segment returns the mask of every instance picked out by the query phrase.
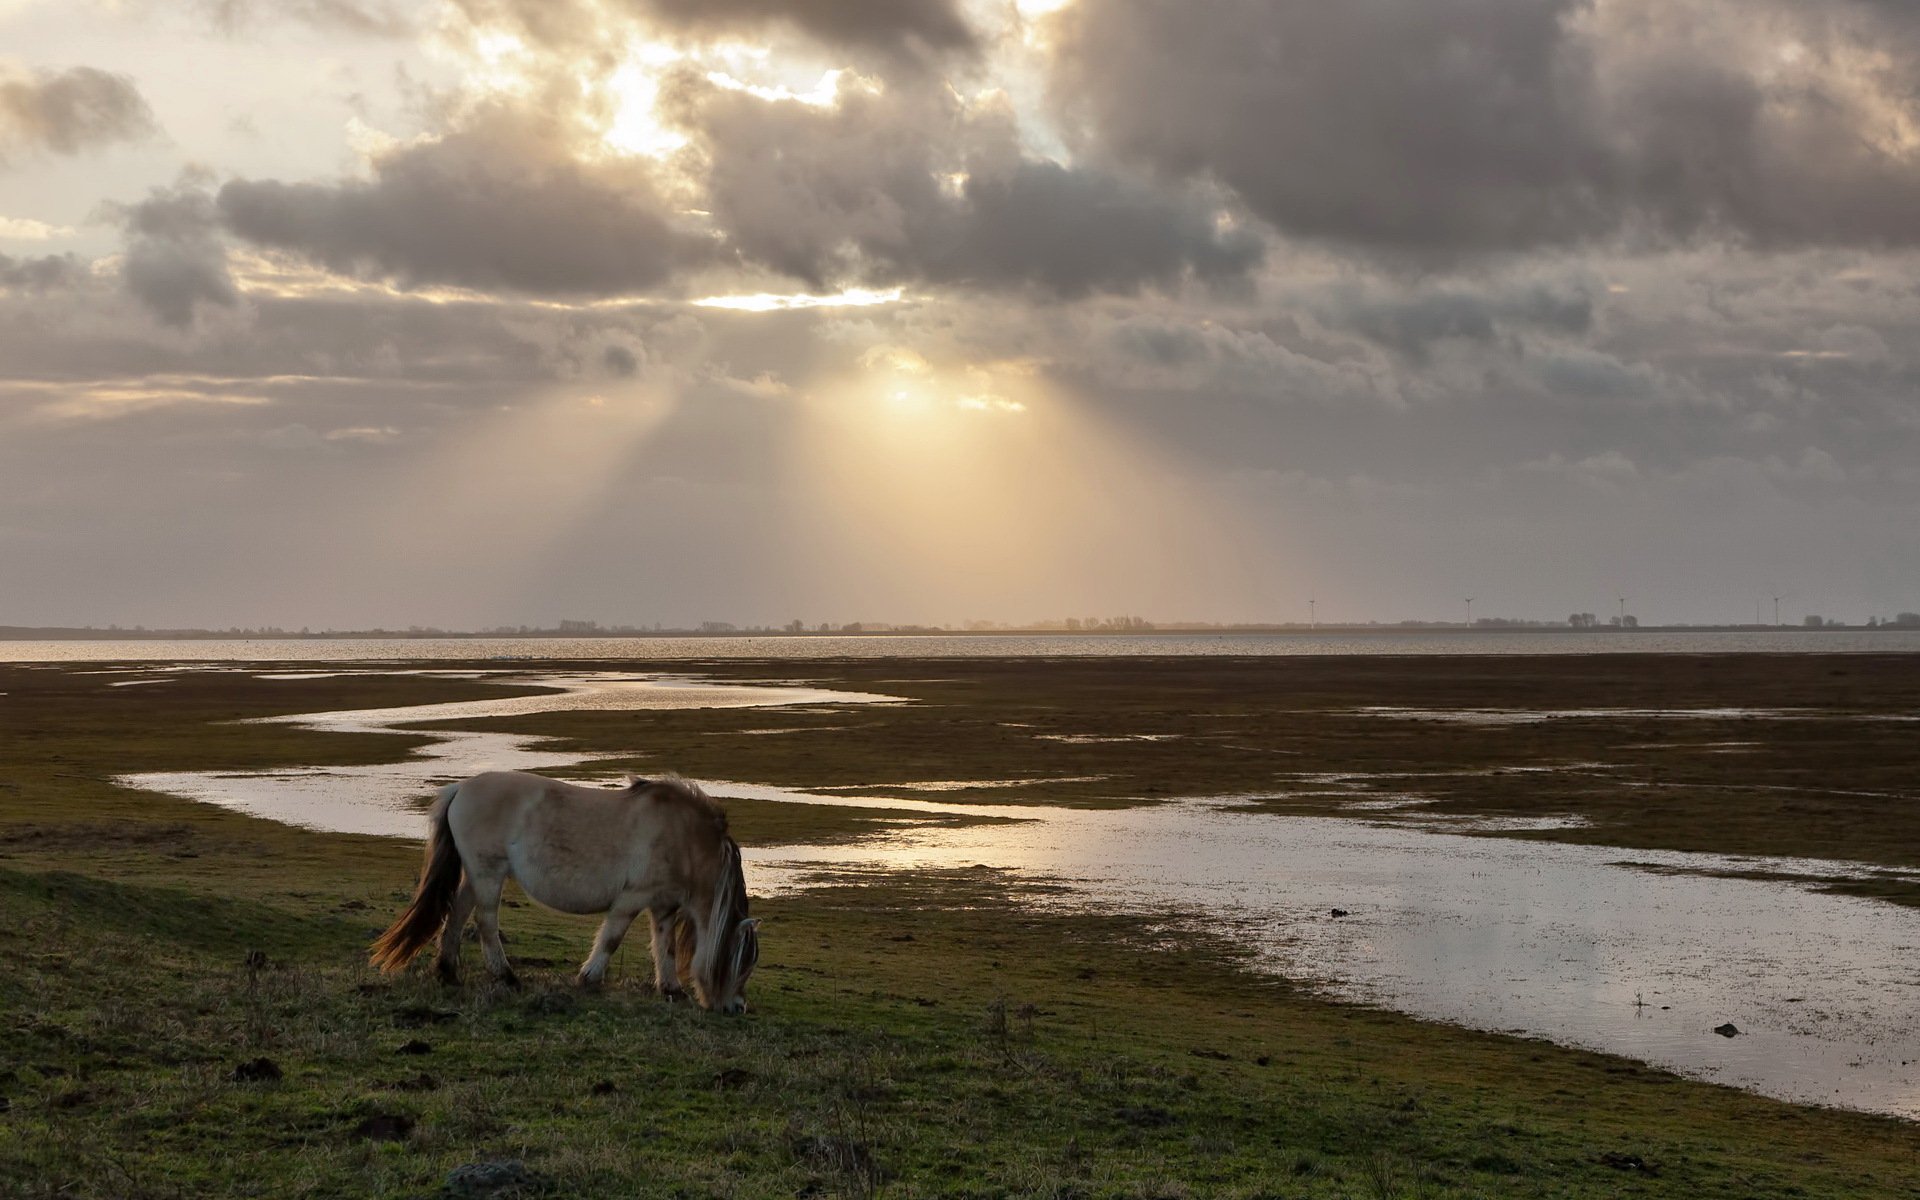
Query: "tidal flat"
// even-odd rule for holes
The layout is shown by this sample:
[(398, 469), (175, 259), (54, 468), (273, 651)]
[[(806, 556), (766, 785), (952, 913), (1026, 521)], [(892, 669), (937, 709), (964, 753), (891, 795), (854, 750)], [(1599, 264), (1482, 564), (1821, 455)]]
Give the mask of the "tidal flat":
[[(0, 1078), (0, 1176), (24, 1195), (431, 1194), (460, 1162), (517, 1157), (561, 1194), (1258, 1196), (1649, 1195), (1913, 1195), (1920, 1141), (1911, 1122), (1790, 1104), (1684, 1080), (1631, 1061), (1344, 1004), (1255, 965), (1247, 942), (1193, 922), (1056, 905), (1047, 879), (986, 867), (840, 869), (764, 902), (769, 939), (749, 1018), (729, 1022), (663, 1006), (644, 993), (644, 950), (624, 951), (615, 987), (589, 997), (564, 986), (591, 926), (524, 907), (507, 914), (510, 949), (539, 981), (523, 994), (370, 977), (358, 955), (410, 886), (416, 851), (398, 839), (318, 833), (112, 782), (127, 775), (398, 763), (431, 739), (247, 719), (499, 697), (499, 679), (389, 672), (292, 678), (130, 666), (124, 673), (27, 666), (0, 669), (0, 936), (13, 963), (0, 988), (15, 1046)], [(1901, 900), (1919, 856), (1910, 793), (1920, 692), (1911, 658), (1851, 655), (1565, 660), (983, 660), (671, 664), (710, 682), (888, 695), (889, 704), (523, 713), (458, 722), (459, 728), (540, 737), (600, 773), (662, 770), (860, 800), (866, 805), (732, 801), (736, 831), (754, 848), (870, 842), (947, 814), (870, 798), (908, 793), (990, 813), (1040, 805), (1118, 812), (1197, 793), (1298, 816), (1335, 815), (1608, 847), (1832, 860), (1888, 869), (1819, 885), (1875, 883)], [(1462, 710), (1571, 714), (1477, 725), (1432, 716)], [(279, 1079), (235, 1080), (238, 1066), (265, 1057)]]

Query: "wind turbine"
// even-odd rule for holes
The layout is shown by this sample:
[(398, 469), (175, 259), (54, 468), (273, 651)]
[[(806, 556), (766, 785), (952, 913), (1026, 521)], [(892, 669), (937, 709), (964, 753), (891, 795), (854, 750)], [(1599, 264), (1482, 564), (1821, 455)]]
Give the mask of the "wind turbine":
[(1774, 621), (1774, 626), (1780, 626), (1780, 621), (1779, 607), (1782, 597), (1776, 595), (1772, 597)]
[(1474, 598), (1470, 596), (1465, 598), (1466, 612), (1466, 624), (1468, 628), (1473, 628), (1472, 607)]
[(1310, 628), (1317, 628), (1317, 609), (1316, 611), (1317, 600), (1309, 598), (1310, 622)]
[(1625, 608), (1626, 598), (1623, 596), (1618, 597), (1620, 625), (1623, 630), (1626, 626), (1626, 615)]

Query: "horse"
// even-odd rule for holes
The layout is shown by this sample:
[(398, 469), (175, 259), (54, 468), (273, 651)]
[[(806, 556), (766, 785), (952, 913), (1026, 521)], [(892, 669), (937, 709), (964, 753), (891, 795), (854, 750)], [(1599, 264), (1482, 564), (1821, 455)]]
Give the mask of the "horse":
[(420, 879), (410, 904), (371, 946), (370, 962), (387, 973), (402, 970), (438, 935), (437, 969), (444, 981), (458, 982), (462, 929), (473, 916), (487, 967), (498, 981), (518, 986), (499, 936), (498, 908), (506, 879), (517, 879), (530, 898), (550, 909), (572, 914), (606, 914), (576, 981), (586, 988), (602, 983), (611, 956), (640, 912), (649, 917), (656, 990), (670, 999), (681, 998), (688, 981), (701, 1008), (733, 1015), (746, 1011), (745, 986), (758, 960), (757, 919), (750, 916), (739, 847), (729, 833), (726, 812), (696, 785), (676, 777), (632, 780), (621, 788), (585, 787), (522, 772), (493, 771), (440, 788), (429, 812), (429, 832)]

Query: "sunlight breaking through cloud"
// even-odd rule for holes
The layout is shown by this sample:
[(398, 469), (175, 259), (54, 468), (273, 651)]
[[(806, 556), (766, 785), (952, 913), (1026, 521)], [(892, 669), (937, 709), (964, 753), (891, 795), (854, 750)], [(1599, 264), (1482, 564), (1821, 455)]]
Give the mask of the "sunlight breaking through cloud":
[(873, 289), (856, 287), (825, 295), (805, 293), (759, 293), (709, 296), (691, 301), (694, 306), (755, 312), (842, 307), (865, 307), (897, 303), (904, 299), (904, 288)]
[[(234, 620), (244, 591), (273, 619), (525, 621), (558, 604), (634, 619), (1013, 617), (1086, 606), (1212, 620), (1337, 611), (1344, 619), (1449, 614), (1467, 593), (1491, 614), (1563, 620), (1628, 587), (1669, 620), (1752, 617), (1752, 593), (1803, 592), (1807, 611), (1857, 620), (1920, 608), (1920, 426), (1910, 402), (1920, 370), (1920, 23), (1895, 0), (1381, 0), (1363, 5), (1143, 0), (275, 0), (0, 4), (9, 91), (0, 231), (0, 509), (38, 537), (9, 600), (24, 618), (146, 620), (92, 570), (125, 548), (131, 512), (158, 554), (227, 537), (236, 565), (315, 539), (338, 551), (308, 588), (235, 566), (173, 620)], [(461, 600), (431, 583), (446, 565), (475, 572)], [(424, 489), (445, 512), (391, 528)], [(512, 566), (463, 556), (476, 529)], [(649, 574), (645, 554), (700, 568)], [(244, 15), (216, 31), (183, 13)]]

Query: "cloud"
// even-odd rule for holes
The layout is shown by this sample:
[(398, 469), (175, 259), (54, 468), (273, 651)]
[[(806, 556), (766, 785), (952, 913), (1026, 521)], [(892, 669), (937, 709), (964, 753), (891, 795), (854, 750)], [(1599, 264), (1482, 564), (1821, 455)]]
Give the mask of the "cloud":
[(43, 70), (23, 75), (0, 70), (0, 163), (14, 150), (33, 150), (73, 156), (115, 142), (140, 140), (152, 134), (156, 128), (150, 108), (129, 77), (79, 65), (62, 71)]
[(1255, 211), (1289, 235), (1427, 259), (1619, 239), (1731, 238), (1765, 245), (1920, 244), (1920, 23), (1891, 4), (1700, 0), (1375, 0), (1348, 4), (1221, 0), (1199, 7), (1174, 0), (1113, 0), (1071, 8), (1059, 19), (1051, 89), (1083, 150), (1178, 178), (1211, 178), (1227, 184)]
[(256, 245), (293, 253), (341, 274), (394, 281), (404, 288), (437, 283), (548, 296), (598, 296), (644, 292), (665, 283), (677, 268), (713, 258), (712, 240), (682, 227), (662, 194), (647, 160), (613, 157), (582, 159), (573, 154), (579, 134), (569, 121), (495, 105), (482, 108), (440, 137), (398, 145), (373, 159), (371, 178), (325, 184), (236, 179), (219, 189), (217, 207), (229, 230)]
[(16, 258), (0, 253), (0, 288), (40, 292), (70, 284), (83, 276), (85, 269), (81, 261), (71, 254), (42, 256), (33, 258)]
[(210, 195), (190, 181), (172, 189), (154, 189), (146, 200), (116, 209), (126, 234), (126, 251), (120, 273), (128, 291), (162, 323), (175, 328), (191, 327), (201, 306), (235, 307), (241, 299), (228, 266), (226, 248), (219, 234), (219, 220)]
[(11, 218), (0, 215), (0, 239), (22, 241), (42, 241), (71, 236), (75, 233), (74, 229), (27, 218)]
[(880, 90), (864, 83), (844, 84), (831, 107), (769, 99), (683, 77), (668, 95), (672, 113), (695, 138), (707, 165), (706, 202), (717, 224), (744, 257), (821, 290), (850, 283), (926, 283), (987, 289), (1029, 287), (1061, 298), (1174, 284), (1189, 275), (1215, 281), (1242, 277), (1262, 260), (1260, 238), (1221, 222), (1217, 205), (1189, 188), (1162, 189), (1109, 172), (1063, 165), (1022, 151), (1010, 111), (993, 102), (968, 107), (946, 88)]
[(1409, 286), (1378, 280), (1364, 281), (1348, 279), (1327, 287), (1297, 290), (1294, 299), (1331, 327), (1351, 330), (1410, 359), (1423, 360), (1437, 343), (1452, 341), (1491, 344), (1504, 333), (1530, 330), (1576, 336), (1588, 332), (1593, 323), (1594, 297), (1585, 282), (1425, 282)]
[(891, 55), (921, 56), (930, 54), (971, 53), (978, 49), (978, 40), (954, 0), (627, 0), (633, 7), (672, 27), (701, 34), (752, 32), (775, 26), (791, 27), (830, 45), (881, 50)]
[[(1342, 591), (1385, 617), (1450, 612), (1467, 581), (1499, 611), (1557, 616), (1656, 575), (1678, 598), (1660, 614), (1717, 616), (1719, 583), (1885, 569), (1882, 612), (1915, 608), (1920, 447), (1920, 256), (1909, 187), (1920, 7), (1891, 0), (1208, 0), (1090, 0), (1023, 27), (1003, 0), (861, 6), (637, 0), (470, 0), (428, 22), (438, 0), (188, 0), (193, 15), (226, 14), (234, 38), (161, 9), (106, 36), (178, 38), (236, 66), (230, 98), (269, 134), (323, 121), (295, 137), (195, 142), (218, 170), (148, 194), (136, 159), (68, 163), (45, 138), (6, 147), (46, 164), (14, 211), (71, 227), (60, 239), (0, 243), (0, 508), (35, 544), (8, 579), (60, 581), (8, 600), (54, 619), (515, 622), (570, 612), (604, 619), (1019, 615), (1040, 591), (952, 593), (953, 562), (931, 558), (923, 581), (860, 568), (820, 572), (841, 536), (885, 568), (883, 539), (821, 498), (858, 485), (878, 516), (917, 489), (957, 512), (936, 468), (975, 453), (1034, 480), (1016, 522), (1059, 527), (1041, 611), (1134, 592), (1140, 542), (1083, 519), (1121, 477), (1140, 513), (1217, 499), (1226, 551), (1150, 578), (1180, 585), (1121, 605), (1174, 615), (1262, 615), (1311, 581), (1326, 616)], [(434, 471), (602, 454), (616, 483), (539, 511), (523, 544), (493, 537), (503, 505), (454, 504), (430, 521), (404, 503)], [(601, 566), (704, 556), (714, 567), (641, 592)], [(114, 193), (123, 248), (93, 261), (43, 251), (93, 245), (86, 205)], [(497, 590), (450, 611), (444, 582), (469, 543)], [(344, 91), (364, 127), (344, 139), (369, 157), (343, 169), (338, 125), (307, 101)], [(1136, 470), (1056, 471), (1104, 445)], [(379, 14), (413, 19), (417, 43), (381, 37)], [(530, 498), (569, 489), (534, 470), (517, 483)], [(154, 585), (123, 611), (129, 561)], [(342, 57), (289, 67), (315, 37)], [(981, 34), (940, 33), (940, 15), (964, 12)], [(890, 408), (889, 374), (925, 396)], [(109, 31), (141, 0), (90, 16)]]
[(703, 39), (790, 31), (839, 50), (850, 51), (877, 62), (905, 66), (921, 64), (932, 58), (970, 56), (981, 50), (979, 38), (962, 13), (959, 0), (609, 0), (597, 4), (587, 0), (453, 0), (469, 22), (477, 26), (510, 29), (542, 47), (586, 49), (600, 47), (621, 35), (621, 22), (641, 21), (654, 31)]
[(321, 29), (335, 30), (369, 37), (398, 38), (414, 34), (423, 26), (425, 4), (404, 0), (199, 0), (200, 6), (221, 29), (234, 34), (273, 20), (289, 20)]

